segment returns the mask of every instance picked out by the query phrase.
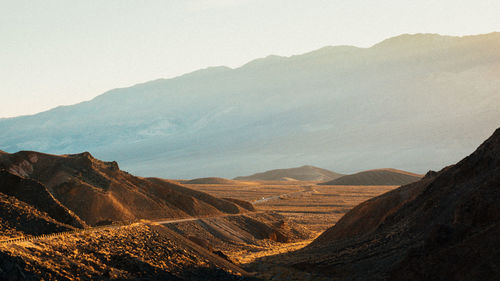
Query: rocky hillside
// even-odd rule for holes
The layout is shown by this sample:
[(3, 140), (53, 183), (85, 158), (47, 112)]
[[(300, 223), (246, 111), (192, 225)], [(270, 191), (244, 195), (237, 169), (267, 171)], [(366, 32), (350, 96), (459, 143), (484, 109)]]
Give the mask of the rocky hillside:
[(322, 181), (335, 179), (343, 175), (328, 170), (312, 166), (306, 165), (297, 168), (279, 169), (272, 170), (260, 173), (257, 173), (250, 176), (244, 176), (236, 177), (235, 180), (246, 180), (250, 181), (255, 180), (278, 181), (288, 181), (292, 180), (307, 181)]
[(143, 224), (136, 224), (113, 229), (107, 229), (94, 232), (79, 233), (44, 239), (31, 243), (19, 243), (15, 245), (0, 245), (0, 280), (196, 280), (252, 280), (244, 270), (222, 258), (212, 253), (181, 236), (163, 227)]
[(48, 214), (52, 218), (64, 224), (70, 225), (78, 228), (82, 228), (86, 226), (86, 223), (82, 220), (70, 210), (63, 205), (55, 198), (52, 195), (46, 187), (37, 181), (14, 174), (5, 170), (0, 170), (0, 193), (14, 197), (40, 211)]
[(0, 190), (52, 215), (56, 220), (78, 226), (79, 221), (72, 213), (91, 225), (112, 221), (126, 221), (144, 218), (149, 219), (215, 215), (227, 213), (237, 214), (244, 209), (237, 204), (202, 193), (162, 179), (136, 177), (120, 170), (116, 162), (104, 162), (96, 159), (89, 153), (59, 156), (27, 151), (23, 151), (14, 154), (0, 153), (0, 169), (3, 169)]
[(500, 276), (498, 266), (500, 259), (497, 249), (500, 245), (500, 168), (500, 128), (487, 140), (472, 154), (456, 164), (445, 168), (439, 172), (429, 172), (423, 179), (362, 203), (349, 212), (333, 227), (326, 231), (305, 249), (294, 254), (291, 263), (294, 268), (329, 276), (334, 280), (434, 280), (442, 278), (449, 280), (497, 280)]
[(11, 238), (26, 237), (67, 231), (76, 229), (74, 227), (60, 223), (51, 217), (46, 213), (42, 212), (30, 205), (15, 198), (15, 197), (6, 195), (0, 192), (0, 240), (5, 240)]
[(378, 169), (374, 170), (363, 171), (355, 174), (350, 175), (346, 175), (330, 181), (320, 184), (325, 185), (391, 185), (403, 185), (415, 182), (422, 178), (422, 175), (420, 175), (400, 170), (394, 169)]

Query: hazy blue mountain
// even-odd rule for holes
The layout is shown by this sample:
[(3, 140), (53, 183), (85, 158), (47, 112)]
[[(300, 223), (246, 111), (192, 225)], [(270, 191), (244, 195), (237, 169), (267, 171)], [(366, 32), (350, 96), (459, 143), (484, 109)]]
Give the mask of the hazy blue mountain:
[(454, 163), (475, 148), (476, 144), (490, 135), (500, 122), (500, 32), (477, 36), (453, 37), (427, 34), (403, 35), (386, 40), (370, 48), (360, 48), (347, 46), (327, 47), (306, 54), (289, 57), (271, 56), (253, 61), (239, 68), (216, 67), (204, 69), (172, 79), (160, 79), (131, 87), (111, 90), (89, 101), (70, 106), (60, 107), (35, 115), (0, 120), (0, 149), (10, 152), (21, 150), (34, 150), (60, 154), (89, 151), (98, 158), (118, 161), (121, 167), (139, 175), (175, 178), (188, 178), (212, 176), (229, 177), (287, 166), (300, 166), (307, 163), (345, 173), (381, 167), (392, 167), (420, 173)]

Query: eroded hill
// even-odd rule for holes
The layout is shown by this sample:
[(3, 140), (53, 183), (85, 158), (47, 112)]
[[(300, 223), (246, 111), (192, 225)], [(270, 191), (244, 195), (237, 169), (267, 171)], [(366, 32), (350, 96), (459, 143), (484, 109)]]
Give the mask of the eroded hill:
[(321, 184), (326, 185), (350, 185), (354, 186), (365, 185), (403, 185), (411, 183), (417, 181), (422, 178), (422, 175), (412, 173), (405, 171), (394, 169), (377, 169), (373, 170), (364, 171), (350, 175), (346, 175), (330, 181)]
[(246, 180), (250, 181), (254, 180), (265, 181), (291, 181), (295, 180), (300, 181), (323, 181), (332, 180), (340, 177), (343, 175), (328, 170), (312, 166), (306, 165), (300, 167), (284, 169), (277, 169), (255, 174), (248, 176), (244, 176), (236, 177), (235, 180)]
[[(59, 156), (27, 151), (12, 154), (4, 153), (0, 154), (0, 169), (6, 170), (0, 174), (3, 180), (0, 189), (13, 196), (51, 214), (61, 222), (75, 224), (71, 222), (72, 217), (64, 217), (60, 214), (62, 209), (69, 210), (87, 223), (91, 225), (112, 221), (131, 221), (144, 218), (148, 219), (219, 215), (226, 213), (236, 214), (246, 210), (235, 203), (184, 187), (171, 181), (161, 179), (136, 177), (126, 172), (120, 170), (116, 162), (106, 162), (96, 159), (89, 153), (85, 153)], [(19, 187), (14, 189), (7, 181), (16, 183)]]

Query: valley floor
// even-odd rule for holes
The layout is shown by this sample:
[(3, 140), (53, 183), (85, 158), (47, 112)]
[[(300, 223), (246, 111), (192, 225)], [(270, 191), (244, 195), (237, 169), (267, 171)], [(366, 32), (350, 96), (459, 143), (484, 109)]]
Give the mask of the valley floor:
[(187, 185), (191, 188), (219, 197), (230, 197), (252, 202), (258, 211), (270, 211), (281, 215), (294, 224), (310, 231), (310, 236), (305, 239), (282, 243), (277, 243), (273, 241), (268, 241), (264, 244), (248, 249), (235, 248), (227, 253), (231, 260), (249, 272), (253, 272), (255, 277), (265, 280), (322, 280), (320, 276), (314, 276), (308, 273), (282, 266), (284, 254), (298, 250), (306, 246), (325, 230), (333, 225), (347, 212), (355, 206), (362, 202), (398, 187), (399, 186), (334, 186), (316, 185), (316, 182), (287, 182), (264, 181), (260, 182), (243, 182), (239, 184), (204, 185), (198, 184)]
[(241, 184), (207, 185), (196, 184), (186, 185), (190, 188), (205, 192), (220, 198), (229, 197), (248, 201), (252, 202), (258, 211), (272, 211), (282, 215), (294, 222), (318, 234), (335, 224), (344, 214), (355, 206), (362, 202), (398, 187), (399, 186), (339, 186), (317, 185), (317, 182), (311, 182), (295, 181), (291, 182), (281, 181), (263, 181), (259, 182), (241, 182)]

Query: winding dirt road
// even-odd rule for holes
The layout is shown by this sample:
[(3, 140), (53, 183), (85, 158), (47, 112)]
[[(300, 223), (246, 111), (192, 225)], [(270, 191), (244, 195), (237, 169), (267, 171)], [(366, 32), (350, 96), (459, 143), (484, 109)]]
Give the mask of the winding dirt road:
[[(31, 242), (50, 238), (58, 236), (69, 235), (77, 233), (94, 232), (103, 230), (108, 229), (114, 229), (127, 225), (109, 225), (105, 226), (94, 227), (83, 229), (79, 229), (72, 231), (40, 235), (36, 236), (28, 237), (21, 237), (3, 240), (0, 240), (0, 244), (7, 244), (19, 242), (24, 242), (29, 241)], [(178, 218), (172, 219), (173, 218), (150, 221), (151, 223), (164, 225), (165, 224), (179, 223), (213, 218), (244, 215), (250, 213), (254, 214), (261, 213), (266, 213), (266, 211), (256, 211), (258, 212), (253, 212), (233, 214), (225, 214), (217, 216), (197, 217), (182, 218)], [(306, 185), (301, 187), (304, 189), (298, 191), (267, 197), (253, 201), (252, 204), (259, 204), (267, 202), (273, 200), (277, 200), (283, 197), (294, 197), (301, 196), (308, 192), (315, 192), (313, 185)]]
[[(78, 233), (95, 232), (108, 229), (114, 229), (133, 224), (134, 223), (122, 225), (112, 225), (93, 227), (71, 231), (54, 233), (28, 237), (21, 237), (3, 240), (0, 240), (0, 244), (9, 244), (19, 242), (24, 242), (28, 241), (31, 242), (50, 238), (54, 237), (74, 234)], [(194, 221), (206, 219), (235, 216), (239, 216), (247, 214), (252, 214), (267, 213), (264, 211), (258, 211), (256, 212), (252, 212), (233, 214), (224, 214), (216, 216), (194, 217), (185, 218), (163, 219), (151, 221), (147, 221), (147, 223), (159, 224), (161, 225)]]

